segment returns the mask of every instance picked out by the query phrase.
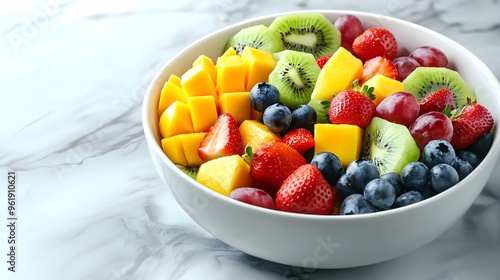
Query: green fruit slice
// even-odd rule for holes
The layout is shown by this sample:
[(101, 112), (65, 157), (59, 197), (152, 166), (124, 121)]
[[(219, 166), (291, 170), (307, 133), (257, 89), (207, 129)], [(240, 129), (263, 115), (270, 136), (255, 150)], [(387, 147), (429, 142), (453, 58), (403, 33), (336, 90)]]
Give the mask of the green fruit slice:
[(199, 170), (199, 167), (191, 166), (185, 166), (176, 164), (176, 165), (179, 169), (190, 177), (194, 179), (195, 181)]
[(270, 53), (274, 53), (279, 52), (283, 50), (283, 45), (281, 39), (279, 35), (273, 31), (269, 30), (267, 26), (261, 25), (257, 25), (249, 27), (242, 29), (232, 37), (228, 41), (224, 49), (225, 50), (230, 49), (228, 48), (233, 47), (238, 55), (241, 55), (245, 46), (249, 46), (258, 49), (266, 51)]

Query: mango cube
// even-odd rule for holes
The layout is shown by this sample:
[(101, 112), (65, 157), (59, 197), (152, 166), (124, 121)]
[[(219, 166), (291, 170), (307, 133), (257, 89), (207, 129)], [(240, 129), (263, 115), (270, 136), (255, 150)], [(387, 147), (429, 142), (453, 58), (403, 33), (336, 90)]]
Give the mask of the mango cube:
[(180, 87), (181, 87), (181, 78), (178, 76), (174, 74), (171, 74), (169, 77), (168, 82), (170, 82)]
[(331, 101), (333, 95), (350, 88), (353, 81), (361, 78), (363, 73), (362, 62), (361, 60), (357, 58), (344, 48), (340, 47), (326, 63), (321, 70), (311, 97), (311, 99), (318, 100), (324, 100)]
[(220, 96), (219, 101), (219, 105), (221, 114), (224, 113), (228, 113), (232, 115), (235, 119), (238, 124), (241, 124), (243, 121), (251, 118), (251, 114), (250, 93), (248, 92), (230, 92), (224, 94)]
[(159, 121), (159, 126), (161, 134), (165, 138), (179, 134), (190, 133), (194, 132), (188, 105), (179, 101), (176, 101), (166, 109), (162, 114)]
[(237, 56), (232, 56), (220, 57), (217, 62), (217, 81), (216, 85), (219, 96), (227, 92), (237, 92), (246, 91), (245, 83), (246, 75), (246, 69), (245, 64), (240, 56), (236, 55)]
[(189, 97), (187, 102), (189, 109), (190, 114), (194, 132), (207, 132), (217, 119), (218, 116), (215, 97), (211, 96), (196, 96), (194, 97)]
[(199, 65), (194, 66), (185, 72), (181, 77), (181, 85), (185, 92), (188, 97), (195, 96), (204, 96), (209, 95), (217, 97), (217, 92), (211, 76), (209, 72), (205, 66), (201, 64), (197, 64)]
[(162, 149), (168, 158), (175, 164), (186, 166), (188, 165), (188, 162), (185, 156), (184, 150), (182, 146), (181, 137), (181, 135), (177, 135), (161, 139), (161, 143)]
[(193, 67), (197, 65), (202, 65), (202, 66), (209, 74), (215, 86), (216, 83), (216, 70), (215, 66), (213, 62), (210, 58), (205, 55), (200, 55), (193, 63)]
[(365, 82), (362, 86), (366, 85), (370, 87), (374, 87), (373, 95), (374, 94), (376, 98), (373, 101), (376, 107), (384, 99), (388, 96), (396, 92), (403, 91), (404, 89), (402, 82), (394, 79), (389, 78), (380, 74), (377, 74)]
[(187, 161), (187, 166), (198, 166), (205, 162), (198, 154), (198, 149), (202, 140), (206, 133), (204, 132), (200, 132), (198, 133), (181, 134), (173, 137), (179, 136), (181, 140), (182, 148), (185, 157)]
[(228, 196), (232, 190), (241, 187), (247, 187), (252, 185), (253, 181), (252, 177), (250, 175), (250, 166), (238, 155), (232, 155), (230, 156), (226, 156), (208, 161), (202, 164), (199, 169), (197, 176), (197, 181), (209, 188), (225, 196)]
[(234, 56), (238, 55), (236, 51), (233, 47), (231, 47), (227, 49), (221, 56), (222, 57)]
[(179, 86), (173, 83), (174, 82), (167, 81), (164, 85), (160, 94), (159, 104), (158, 109), (158, 116), (162, 116), (161, 115), (170, 105), (176, 101), (181, 101), (179, 102), (187, 103), (187, 98), (183, 89)]
[(258, 49), (247, 46), (243, 51), (241, 57), (245, 64), (246, 68), (246, 91), (250, 91), (254, 85), (260, 82), (264, 82), (268, 80), (269, 75), (274, 69), (277, 63), (276, 62), (273, 55), (271, 53)]
[(241, 123), (239, 128), (244, 144), (250, 146), (254, 152), (263, 144), (272, 140), (279, 139), (279, 136), (271, 131), (262, 123), (258, 121), (254, 120), (246, 120)]
[(345, 169), (349, 163), (359, 158), (361, 150), (364, 130), (355, 125), (343, 124), (314, 124), (314, 135), (315, 143), (314, 154), (317, 154), (321, 152), (330, 152), (336, 155), (340, 160)]

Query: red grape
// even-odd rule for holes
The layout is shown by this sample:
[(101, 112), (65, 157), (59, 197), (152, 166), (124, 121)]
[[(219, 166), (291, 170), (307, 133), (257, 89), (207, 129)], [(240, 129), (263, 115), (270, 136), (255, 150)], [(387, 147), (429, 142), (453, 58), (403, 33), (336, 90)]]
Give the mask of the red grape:
[(376, 108), (377, 116), (384, 119), (395, 123), (404, 125), (408, 128), (415, 120), (419, 114), (419, 103), (415, 96), (409, 93), (405, 92), (396, 92), (383, 99)]
[(249, 187), (243, 187), (241, 188), (237, 188), (232, 191), (229, 195), (229, 197), (242, 202), (253, 205), (270, 209), (276, 209), (274, 200), (268, 193), (261, 189)]
[(334, 23), (335, 27), (340, 31), (341, 35), (341, 45), (346, 49), (352, 52), (352, 44), (355, 38), (361, 34), (364, 30), (361, 22), (356, 16), (352, 15), (341, 15)]
[(453, 135), (453, 126), (450, 119), (444, 114), (440, 112), (432, 111), (419, 116), (409, 128), (411, 134), (416, 142), (417, 146), (422, 150), (429, 141), (441, 139), (450, 142)]
[(418, 48), (411, 52), (409, 56), (416, 60), (421, 66), (430, 67), (448, 67), (448, 60), (445, 54), (440, 50), (434, 47), (423, 46)]
[(420, 64), (414, 59), (408, 56), (402, 56), (393, 60), (393, 63), (396, 68), (398, 72), (398, 79), (399, 81), (403, 81), (413, 70), (420, 66)]

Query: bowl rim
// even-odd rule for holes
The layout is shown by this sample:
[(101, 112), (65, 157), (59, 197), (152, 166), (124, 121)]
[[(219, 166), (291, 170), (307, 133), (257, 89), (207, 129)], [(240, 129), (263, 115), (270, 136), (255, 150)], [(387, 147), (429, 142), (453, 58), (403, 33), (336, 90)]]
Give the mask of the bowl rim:
[[(494, 164), (495, 160), (498, 156), (500, 148), (500, 144), (499, 140), (494, 138), (490, 151), (477, 167), (473, 170), (471, 174), (452, 187), (444, 191), (417, 203), (398, 208), (370, 213), (354, 215), (323, 215), (296, 213), (264, 208), (241, 202), (213, 191), (190, 177), (179, 169), (175, 165), (164, 153), (160, 144), (155, 138), (153, 131), (154, 124), (149, 124), (150, 115), (149, 108), (152, 97), (156, 94), (154, 90), (158, 83), (166, 81), (164, 74), (168, 67), (185, 53), (208, 40), (212, 37), (238, 27), (248, 26), (255, 23), (269, 20), (278, 16), (302, 13), (317, 13), (328, 14), (332, 16), (339, 16), (343, 14), (352, 14), (358, 16), (370, 17), (376, 20), (384, 20), (392, 24), (401, 24), (410, 26), (435, 36), (456, 48), (462, 49), (459, 52), (465, 52), (474, 60), (470, 62), (478, 65), (478, 67), (485, 69), (488, 75), (495, 83), (494, 87), (500, 90), (500, 84), (489, 68), (477, 56), (460, 44), (446, 36), (426, 27), (417, 24), (412, 22), (390, 16), (366, 12), (349, 10), (321, 9), (314, 9), (310, 10), (292, 11), (268, 14), (237, 22), (211, 32), (204, 36), (187, 45), (168, 60), (155, 75), (149, 84), (144, 95), (141, 115), (144, 134), (148, 145), (165, 166), (161, 168), (170, 168), (178, 175), (187, 180), (185, 185), (191, 185), (208, 196), (219, 199), (238, 207), (242, 207), (249, 211), (253, 211), (278, 216), (281, 218), (315, 220), (324, 221), (372, 219), (375, 217), (390, 217), (404, 212), (411, 211), (415, 208), (419, 208), (431, 203), (435, 203), (435, 200), (442, 200), (472, 183), (474, 175), (480, 168), (488, 163)], [(153, 112), (156, 118), (156, 112)]]

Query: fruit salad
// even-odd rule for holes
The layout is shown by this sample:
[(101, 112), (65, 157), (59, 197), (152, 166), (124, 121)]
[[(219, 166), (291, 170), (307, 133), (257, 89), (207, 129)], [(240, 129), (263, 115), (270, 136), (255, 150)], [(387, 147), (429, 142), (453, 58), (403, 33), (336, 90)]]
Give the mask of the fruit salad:
[(167, 157), (194, 180), (220, 194), (242, 202), (278, 211), (323, 215), (349, 215), (385, 211), (419, 202), (450, 188), (468, 176), (482, 161), (492, 144), (494, 120), (487, 108), (477, 102), (475, 93), (456, 71), (450, 68), (446, 53), (432, 46), (422, 46), (402, 55), (397, 38), (387, 29), (378, 27), (364, 28), (362, 22), (354, 15), (344, 15), (331, 22), (319, 12), (278, 16), (269, 26), (259, 25), (244, 28), (230, 38), (217, 59), (200, 54), (185, 73), (172, 74), (162, 89), (158, 105), (158, 124), (162, 136), (161, 145)]

